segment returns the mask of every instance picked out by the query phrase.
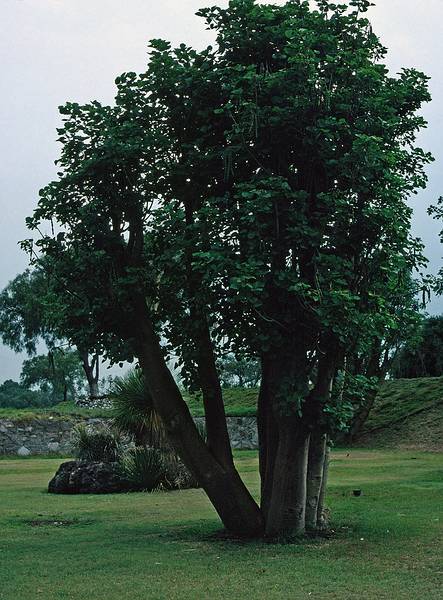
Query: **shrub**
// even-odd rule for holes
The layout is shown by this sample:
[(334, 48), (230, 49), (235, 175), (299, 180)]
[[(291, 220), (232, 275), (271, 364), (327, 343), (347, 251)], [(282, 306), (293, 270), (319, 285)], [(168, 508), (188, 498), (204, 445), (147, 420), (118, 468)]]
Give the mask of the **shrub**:
[(110, 430), (104, 427), (100, 429), (92, 430), (83, 425), (79, 425), (74, 430), (74, 443), (76, 447), (76, 455), (81, 460), (95, 462), (117, 462), (121, 453), (121, 443), (118, 435)]
[(124, 376), (115, 379), (110, 390), (110, 397), (112, 401), (114, 425), (120, 431), (134, 436), (138, 446), (149, 446), (159, 448), (168, 446), (165, 430), (160, 418), (152, 406), (152, 401), (140, 369), (133, 369)]
[(121, 461), (122, 473), (129, 485), (130, 489), (142, 491), (152, 491), (156, 489), (167, 481), (166, 464), (163, 452), (159, 449), (146, 447), (137, 447), (126, 452)]

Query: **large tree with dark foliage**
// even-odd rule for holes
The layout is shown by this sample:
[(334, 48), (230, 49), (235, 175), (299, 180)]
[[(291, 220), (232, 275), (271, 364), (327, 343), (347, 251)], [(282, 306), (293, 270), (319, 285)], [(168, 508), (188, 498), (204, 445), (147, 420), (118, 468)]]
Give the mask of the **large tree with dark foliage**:
[[(28, 224), (34, 230), (46, 219), (58, 222), (59, 234), (38, 240), (38, 250), (60, 263), (58, 282), (85, 298), (99, 346), (113, 361), (135, 356), (143, 372), (155, 410), (163, 420), (169, 439), (187, 466), (195, 473), (228, 530), (240, 536), (298, 535), (322, 525), (326, 470), (327, 434), (343, 416), (339, 400), (331, 395), (333, 380), (349, 347), (382, 329), (389, 315), (390, 271), (411, 271), (422, 263), (420, 242), (410, 237), (411, 210), (406, 199), (426, 182), (423, 168), (431, 157), (415, 145), (415, 136), (425, 121), (416, 113), (429, 98), (426, 76), (409, 68), (392, 77), (383, 63), (385, 52), (366, 17), (369, 1), (355, 0), (339, 5), (319, 0), (314, 10), (307, 1), (293, 0), (282, 6), (257, 4), (252, 0), (232, 0), (227, 9), (209, 8), (199, 12), (216, 35), (216, 45), (199, 52), (183, 45), (173, 50), (167, 41), (152, 40), (149, 66), (144, 74), (126, 73), (118, 78), (115, 106), (69, 103), (61, 109), (64, 121), (59, 133), (62, 146), (58, 179), (42, 190), (38, 207)], [(217, 367), (219, 352), (259, 357), (262, 371), (258, 409), (261, 504), (257, 505), (237, 473), (232, 458)], [(208, 441), (202, 440), (166, 362), (171, 354), (178, 356), (186, 382), (202, 392)]]

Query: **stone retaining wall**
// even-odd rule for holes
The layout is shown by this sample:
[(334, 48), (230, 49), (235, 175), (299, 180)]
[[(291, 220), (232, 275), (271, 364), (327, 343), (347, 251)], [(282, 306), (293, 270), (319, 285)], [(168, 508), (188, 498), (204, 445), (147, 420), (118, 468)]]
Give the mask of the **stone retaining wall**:
[[(72, 451), (72, 430), (79, 423), (83, 423), (93, 427), (98, 427), (109, 424), (109, 419), (89, 418), (66, 418), (48, 417), (25, 420), (8, 419), (4, 418), (0, 419), (0, 454), (26, 456), (33, 454), (45, 454), (56, 453), (69, 455)], [(256, 449), (258, 445), (256, 417), (228, 417), (227, 422), (232, 445), (236, 449)], [(203, 418), (196, 418), (196, 421), (203, 421)]]

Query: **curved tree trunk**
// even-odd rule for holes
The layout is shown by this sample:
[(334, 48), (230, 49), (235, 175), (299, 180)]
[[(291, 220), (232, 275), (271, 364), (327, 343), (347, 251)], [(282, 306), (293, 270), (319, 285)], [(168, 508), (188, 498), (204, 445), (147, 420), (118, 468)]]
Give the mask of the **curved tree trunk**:
[(216, 367), (214, 351), (207, 322), (202, 309), (194, 308), (192, 312), (196, 329), (195, 338), (195, 343), (197, 350), (197, 359), (198, 371), (202, 392), (205, 416), (207, 443), (209, 449), (219, 463), (230, 469), (233, 468), (233, 458), (226, 418), (220, 381)]
[(166, 364), (158, 338), (149, 319), (143, 310), (139, 312), (138, 358), (153, 399), (154, 407), (162, 420), (172, 445), (185, 464), (197, 478), (210, 499), (226, 528), (234, 534), (246, 537), (258, 537), (262, 535), (264, 527), (261, 511), (244, 484), (235, 468), (219, 464), (199, 434), (188, 408)]

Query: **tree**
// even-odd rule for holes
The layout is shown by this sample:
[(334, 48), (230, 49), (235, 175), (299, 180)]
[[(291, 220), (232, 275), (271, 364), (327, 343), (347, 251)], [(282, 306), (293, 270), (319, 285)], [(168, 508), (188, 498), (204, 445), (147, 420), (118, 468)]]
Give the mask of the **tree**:
[(346, 354), (343, 366), (343, 376), (341, 383), (347, 402), (353, 406), (353, 415), (347, 429), (347, 441), (351, 443), (361, 430), (374, 405), (380, 385), (396, 363), (404, 345), (411, 343), (416, 339), (423, 318), (420, 310), (423, 306), (419, 300), (419, 294), (426, 282), (414, 281), (407, 266), (402, 261), (396, 268), (392, 268), (389, 274), (382, 273), (382, 287), (388, 286), (388, 293), (385, 299), (385, 311), (380, 315), (383, 319), (375, 321), (373, 329), (362, 342), (351, 345)]
[(100, 356), (94, 349), (94, 340), (89, 335), (86, 320), (79, 321), (78, 314), (79, 297), (66, 291), (57, 294), (54, 283), (56, 279), (56, 264), (47, 259), (39, 262), (38, 267), (18, 275), (0, 294), (0, 339), (15, 352), (27, 351), (28, 356), (35, 356), (39, 341), (43, 341), (50, 352), (66, 344), (66, 338), (70, 337), (77, 348), (81, 358), (84, 372), (88, 382), (90, 397), (99, 396), (99, 378)]
[(76, 394), (81, 388), (83, 381), (83, 373), (81, 360), (77, 351), (69, 351), (55, 350), (46, 355), (38, 355), (24, 361), (22, 367), (20, 378), (21, 384), (27, 388), (36, 389), (45, 394), (49, 395), (55, 403), (60, 401), (61, 396), (65, 402), (69, 399), (74, 399)]
[(47, 295), (47, 283), (41, 272), (37, 270), (33, 271), (27, 270), (25, 272), (16, 276), (0, 294), (0, 335), (3, 343), (16, 352), (26, 351), (30, 355), (36, 354), (38, 342), (43, 340), (50, 348), (60, 341), (47, 321), (48, 308), (46, 303)]
[(231, 353), (229, 353), (218, 361), (218, 365), (222, 386), (227, 388), (240, 387), (253, 388), (258, 386), (260, 379), (260, 365), (258, 359), (249, 359), (246, 357), (237, 357)]
[(38, 407), (47, 406), (51, 404), (51, 398), (46, 394), (39, 391), (31, 390), (28, 389), (19, 383), (12, 380), (7, 380), (2, 384), (0, 386), (0, 408), (15, 408)]
[[(332, 382), (352, 340), (366, 340), (389, 314), (387, 300), (392, 292), (389, 273), (401, 264), (410, 271), (422, 265), (421, 244), (410, 236), (411, 211), (405, 200), (426, 182), (423, 166), (432, 158), (415, 145), (415, 135), (425, 122), (416, 112), (429, 97), (426, 76), (410, 68), (391, 78), (382, 62), (385, 52), (364, 15), (370, 2), (351, 0), (348, 7), (319, 0), (314, 11), (307, 2), (289, 1), (284, 6), (258, 5), (252, 0), (232, 0), (227, 9), (211, 8), (198, 12), (217, 35), (217, 47), (197, 52), (183, 45), (174, 50), (163, 40), (153, 40), (148, 70), (139, 76), (127, 72), (117, 79), (116, 106), (68, 103), (61, 110), (65, 122), (59, 132), (62, 146), (58, 178), (41, 191), (39, 205), (27, 224), (34, 230), (46, 219), (57, 221), (61, 232), (36, 241), (38, 249), (58, 265), (58, 285), (75, 291), (85, 302), (99, 348), (114, 360), (136, 357), (150, 392), (145, 397), (162, 419), (171, 443), (206, 491), (227, 529), (241, 536), (299, 535), (321, 525), (327, 477), (327, 435), (341, 414), (331, 395)], [(236, 472), (229, 442), (217, 364), (220, 353), (230, 351), (261, 359), (261, 380), (258, 409), (261, 504), (256, 503)], [(202, 391), (208, 442), (201, 438), (166, 362), (172, 354), (177, 356), (186, 380)]]
[(402, 378), (439, 377), (443, 376), (443, 316), (429, 317), (423, 320), (418, 329), (414, 338), (407, 340), (401, 349), (393, 364), (392, 371), (393, 378)]

